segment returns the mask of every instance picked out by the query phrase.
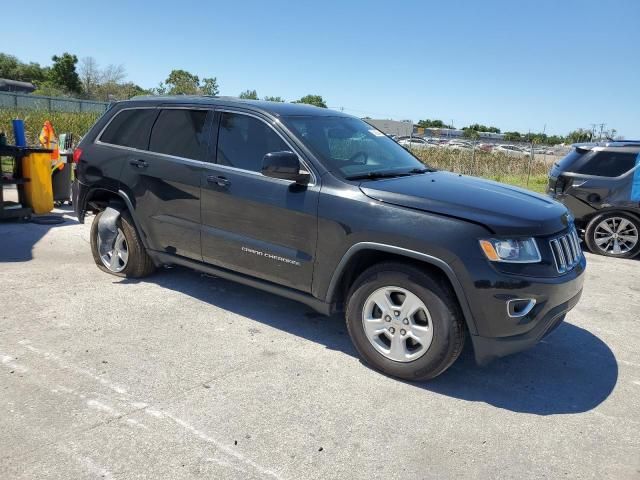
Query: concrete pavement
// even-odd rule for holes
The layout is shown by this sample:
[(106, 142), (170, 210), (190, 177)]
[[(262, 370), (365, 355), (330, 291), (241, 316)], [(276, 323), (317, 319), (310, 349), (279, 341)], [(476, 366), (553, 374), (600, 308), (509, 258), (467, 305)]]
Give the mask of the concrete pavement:
[(63, 225), (0, 223), (0, 479), (159, 478), (401, 479), (435, 478), (640, 478), (640, 261), (609, 259), (588, 254), (588, 272), (583, 299), (560, 328), (531, 351), (500, 360), (485, 368), (475, 367), (469, 348), (450, 370), (430, 383), (411, 384), (383, 376), (360, 363), (340, 317), (325, 318), (296, 303), (220, 279), (181, 269), (163, 270), (143, 281), (124, 280), (103, 273), (94, 266), (88, 242), (89, 225), (80, 225), (68, 214)]

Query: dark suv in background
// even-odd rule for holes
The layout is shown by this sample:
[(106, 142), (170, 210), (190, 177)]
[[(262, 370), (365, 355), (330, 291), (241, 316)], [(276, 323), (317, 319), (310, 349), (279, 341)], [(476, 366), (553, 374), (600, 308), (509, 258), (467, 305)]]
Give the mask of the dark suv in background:
[(565, 207), (545, 196), (493, 182), (428, 168), (393, 140), (358, 118), (313, 106), (209, 97), (146, 97), (116, 104), (94, 126), (76, 149), (77, 177), (74, 204), (81, 223), (87, 210), (95, 212), (90, 237), (94, 261), (104, 271), (122, 277), (143, 277), (162, 265), (182, 265), (297, 300), (324, 314), (345, 310), (348, 330), (358, 352), (370, 364), (388, 374), (412, 380), (433, 378), (448, 368), (460, 354), (468, 332), (479, 363), (532, 346), (558, 325), (581, 296), (585, 264), (571, 216)]
[(563, 203), (572, 211), (578, 228), (584, 229), (584, 241), (593, 253), (615, 257), (630, 258), (636, 256), (640, 251), (640, 141), (612, 141), (604, 143), (580, 144), (574, 145), (570, 153), (551, 168), (549, 181), (548, 193), (555, 199)]

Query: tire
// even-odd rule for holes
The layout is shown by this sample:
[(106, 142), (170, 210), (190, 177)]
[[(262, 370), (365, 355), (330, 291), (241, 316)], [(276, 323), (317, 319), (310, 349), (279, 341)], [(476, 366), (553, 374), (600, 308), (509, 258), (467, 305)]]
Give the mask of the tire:
[[(147, 253), (145, 248), (139, 237), (134, 225), (131, 217), (128, 211), (122, 211), (116, 223), (118, 230), (118, 235), (123, 235), (127, 254), (126, 262), (120, 261), (119, 268), (112, 269), (107, 266), (99, 254), (98, 223), (103, 213), (104, 212), (100, 212), (95, 216), (91, 226), (90, 234), (91, 248), (94, 260), (99, 269), (105, 272), (119, 277), (132, 278), (141, 278), (150, 275), (155, 270), (155, 266), (152, 260)], [(119, 242), (119, 237), (116, 237), (114, 244)]]
[[(590, 220), (585, 231), (585, 242), (592, 253), (607, 256), (621, 258), (631, 258), (637, 255), (640, 251), (640, 219), (633, 215), (623, 212), (608, 212), (597, 215)], [(610, 232), (606, 230), (607, 227), (615, 234), (616, 238), (607, 239)], [(616, 240), (618, 246), (617, 250), (615, 244)], [(622, 238), (616, 236), (623, 234)]]
[[(346, 318), (348, 332), (357, 350), (366, 363), (385, 374), (411, 381), (418, 381), (432, 379), (445, 371), (459, 356), (463, 348), (465, 336), (464, 323), (457, 299), (449, 286), (433, 276), (412, 265), (400, 263), (382, 263), (368, 269), (360, 275), (350, 290), (347, 303)], [(390, 315), (392, 320), (387, 322), (385, 312), (377, 306), (380, 302), (372, 302), (376, 305), (371, 309), (372, 300), (391, 291), (395, 292), (383, 298), (392, 299), (392, 312), (400, 310), (400, 316)], [(405, 324), (405, 302), (416, 302), (416, 297), (427, 310), (421, 310)], [(402, 346), (400, 355), (394, 355), (392, 339), (398, 332), (399, 328), (401, 335), (398, 340)], [(420, 333), (420, 341), (425, 344), (417, 347), (412, 337), (415, 332)], [(380, 328), (387, 328), (380, 336), (371, 335), (371, 324), (377, 333)], [(396, 331), (390, 336), (390, 328)], [(409, 348), (416, 348), (413, 354)], [(383, 353), (386, 347), (390, 353)], [(378, 317), (385, 321), (384, 325)], [(428, 332), (431, 328), (430, 339)]]

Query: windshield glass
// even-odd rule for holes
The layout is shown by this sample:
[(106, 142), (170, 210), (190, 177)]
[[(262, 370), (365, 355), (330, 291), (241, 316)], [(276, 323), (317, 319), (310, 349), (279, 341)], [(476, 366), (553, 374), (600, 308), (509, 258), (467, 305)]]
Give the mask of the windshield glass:
[(386, 135), (360, 119), (347, 117), (338, 117), (290, 116), (283, 119), (285, 124), (296, 134), (310, 150), (324, 162), (327, 169), (344, 177), (350, 177), (380, 173), (404, 173), (417, 169), (424, 169), (426, 166)]

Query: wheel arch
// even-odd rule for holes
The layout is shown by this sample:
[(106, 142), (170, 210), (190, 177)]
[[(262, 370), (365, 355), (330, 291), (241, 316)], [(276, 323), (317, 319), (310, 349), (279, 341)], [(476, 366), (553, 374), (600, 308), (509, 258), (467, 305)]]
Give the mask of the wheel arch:
[(331, 279), (326, 296), (328, 303), (339, 306), (344, 304), (349, 289), (358, 276), (366, 269), (376, 264), (388, 261), (397, 261), (417, 265), (443, 280), (452, 290), (458, 301), (466, 323), (471, 334), (477, 334), (477, 328), (463, 288), (454, 271), (444, 260), (431, 255), (390, 245), (368, 242), (363, 242), (352, 245), (340, 261)]
[(629, 215), (633, 217), (640, 223), (640, 208), (635, 208), (627, 206), (610, 206), (595, 211), (587, 216), (582, 219), (583, 227), (586, 229), (587, 225), (596, 217), (604, 214), (608, 214), (623, 213)]
[(144, 244), (145, 248), (149, 248), (146, 237), (142, 232), (141, 228), (135, 213), (135, 209), (128, 195), (122, 190), (115, 191), (100, 187), (95, 187), (88, 192), (84, 201), (80, 208), (78, 217), (81, 222), (83, 221), (86, 211), (90, 210), (95, 212), (103, 210), (108, 206), (113, 206), (120, 209), (128, 211), (133, 221), (138, 236)]

